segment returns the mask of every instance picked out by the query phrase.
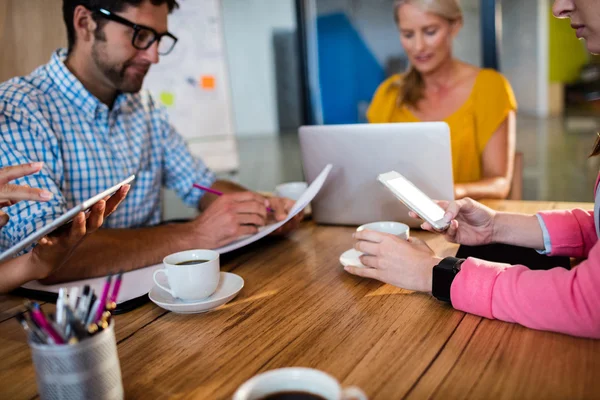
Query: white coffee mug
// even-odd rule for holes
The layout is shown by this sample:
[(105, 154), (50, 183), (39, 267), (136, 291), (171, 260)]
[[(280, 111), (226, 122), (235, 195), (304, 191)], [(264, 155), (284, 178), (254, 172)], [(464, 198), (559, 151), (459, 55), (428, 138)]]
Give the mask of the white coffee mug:
[[(211, 250), (189, 250), (172, 254), (164, 258), (163, 262), (164, 268), (154, 272), (153, 279), (157, 286), (169, 293), (174, 297), (184, 300), (198, 300), (206, 298), (213, 294), (216, 290), (219, 283), (220, 275), (220, 268), (219, 253)], [(157, 279), (157, 275), (161, 273), (165, 274), (170, 287), (163, 286)], [(188, 262), (201, 261), (204, 260), (204, 262), (187, 265), (181, 265), (181, 263)]]
[[(401, 223), (397, 222), (385, 221), (375, 222), (363, 225), (357, 228), (356, 232), (360, 232), (364, 230), (368, 230), (391, 234), (399, 238), (404, 240), (408, 240), (409, 236), (410, 229), (408, 225)], [(364, 253), (359, 253), (359, 256), (366, 254)], [(364, 266), (361, 262), (359, 266)]]
[(297, 201), (308, 188), (308, 184), (305, 182), (291, 182), (287, 183), (284, 183), (276, 186), (275, 192), (276, 196), (288, 198)]
[(301, 392), (308, 393), (319, 396), (327, 400), (367, 400), (367, 396), (359, 389), (355, 387), (342, 388), (336, 379), (324, 372), (314, 369), (297, 367), (272, 370), (258, 375), (245, 382), (234, 394), (233, 400), (258, 400), (270, 395), (288, 392)]
[[(276, 186), (275, 191), (275, 195), (278, 197), (288, 198), (292, 200), (297, 201), (308, 188), (308, 184), (305, 182), (288, 182)], [(311, 215), (311, 206), (309, 203), (304, 210), (305, 215)]]
[(409, 226), (405, 224), (397, 222), (385, 221), (380, 222), (375, 222), (363, 225), (357, 228), (356, 232), (360, 232), (364, 230), (370, 230), (394, 235), (404, 240), (408, 240), (409, 236), (410, 230)]

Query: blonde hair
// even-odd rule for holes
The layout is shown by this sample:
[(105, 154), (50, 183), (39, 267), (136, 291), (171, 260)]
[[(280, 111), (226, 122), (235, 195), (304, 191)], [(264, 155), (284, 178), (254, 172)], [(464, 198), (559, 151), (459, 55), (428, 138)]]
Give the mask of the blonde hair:
[[(463, 16), (458, 0), (395, 0), (393, 5), (394, 13), (394, 20), (398, 26), (399, 22), (398, 12), (401, 6), (405, 4), (410, 4), (414, 5), (425, 12), (432, 13), (451, 22), (462, 20)], [(416, 108), (417, 104), (424, 96), (424, 82), (422, 76), (413, 66), (409, 66), (407, 70), (393, 86), (400, 89), (400, 93), (398, 97), (398, 106), (409, 105)]]

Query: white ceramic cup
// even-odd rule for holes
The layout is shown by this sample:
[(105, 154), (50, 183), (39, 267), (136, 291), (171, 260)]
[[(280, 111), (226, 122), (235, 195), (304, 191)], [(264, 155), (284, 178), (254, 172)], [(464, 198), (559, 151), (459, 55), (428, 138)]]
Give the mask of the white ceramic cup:
[(397, 222), (383, 221), (381, 222), (375, 222), (363, 225), (357, 228), (356, 232), (360, 232), (364, 230), (368, 230), (391, 234), (396, 236), (401, 239), (408, 240), (410, 231), (409, 225)]
[[(200, 300), (208, 297), (215, 292), (219, 283), (220, 275), (220, 268), (219, 253), (211, 250), (189, 250), (171, 254), (164, 258), (163, 262), (164, 268), (154, 272), (153, 279), (157, 286), (169, 293), (174, 297), (187, 301), (194, 300)], [(161, 273), (165, 274), (170, 287), (166, 287), (157, 281), (157, 275)], [(207, 262), (189, 265), (176, 265), (179, 263), (194, 260), (208, 260)]]
[(317, 395), (327, 400), (367, 400), (367, 396), (359, 389), (354, 387), (342, 388), (336, 379), (324, 372), (317, 370), (308, 368), (292, 367), (272, 370), (258, 375), (245, 382), (234, 394), (233, 400), (258, 400), (270, 395), (278, 393), (294, 391), (304, 392)]
[(276, 186), (275, 191), (276, 196), (288, 198), (297, 201), (308, 188), (308, 184), (305, 182), (290, 182), (288, 183), (284, 183)]
[[(391, 234), (396, 236), (401, 239), (408, 240), (409, 234), (410, 229), (408, 225), (401, 223), (397, 222), (385, 221), (375, 222), (363, 225), (357, 228), (356, 232), (360, 232), (364, 230), (368, 230)], [(361, 262), (359, 266), (364, 266)], [(358, 252), (362, 255), (366, 254)]]

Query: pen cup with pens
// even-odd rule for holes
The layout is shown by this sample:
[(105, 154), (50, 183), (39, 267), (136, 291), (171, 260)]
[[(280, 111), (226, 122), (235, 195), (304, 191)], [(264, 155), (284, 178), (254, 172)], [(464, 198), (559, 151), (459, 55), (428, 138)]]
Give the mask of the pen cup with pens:
[(57, 303), (56, 316), (46, 315), (36, 303), (25, 303), (29, 313), (20, 314), (17, 318), (27, 333), (37, 380), (38, 389), (41, 399), (123, 399), (124, 395), (114, 329), (114, 323), (111, 312), (116, 306), (116, 299), (120, 284), (120, 275), (116, 281), (111, 295), (109, 297), (110, 281), (109, 277), (98, 299), (89, 286), (85, 286), (80, 297), (78, 288), (74, 288), (67, 294), (67, 289), (61, 289)]

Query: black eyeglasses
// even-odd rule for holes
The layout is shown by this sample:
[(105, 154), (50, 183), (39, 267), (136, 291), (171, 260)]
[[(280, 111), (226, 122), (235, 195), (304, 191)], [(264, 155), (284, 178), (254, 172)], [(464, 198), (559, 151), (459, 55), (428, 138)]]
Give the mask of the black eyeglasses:
[(161, 55), (166, 55), (171, 52), (178, 40), (175, 36), (168, 32), (160, 34), (155, 30), (146, 26), (136, 24), (109, 11), (103, 8), (96, 9), (95, 13), (104, 18), (133, 28), (134, 32), (132, 40), (132, 44), (136, 49), (143, 50), (147, 50), (153, 43), (158, 41), (158, 53)]

